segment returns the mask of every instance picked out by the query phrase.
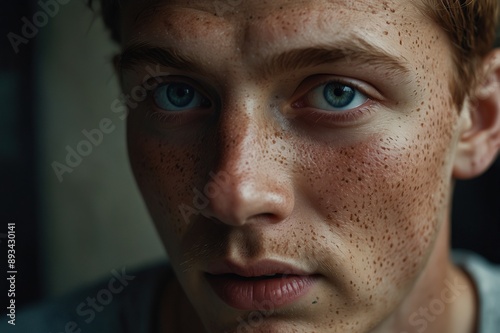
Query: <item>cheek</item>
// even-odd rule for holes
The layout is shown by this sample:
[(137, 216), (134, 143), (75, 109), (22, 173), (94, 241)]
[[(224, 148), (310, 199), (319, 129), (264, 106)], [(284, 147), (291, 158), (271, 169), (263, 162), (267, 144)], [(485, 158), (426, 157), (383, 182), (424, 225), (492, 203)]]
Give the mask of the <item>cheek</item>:
[[(178, 142), (162, 136), (152, 134), (150, 130), (141, 125), (143, 120), (131, 113), (128, 120), (127, 133), (129, 158), (135, 178), (155, 225), (169, 253), (178, 243), (180, 236), (185, 232), (189, 222), (190, 214), (194, 211), (192, 202), (195, 198), (196, 179), (203, 174), (203, 165), (198, 162), (204, 158), (203, 151), (197, 140), (185, 140), (189, 143)], [(181, 212), (187, 212), (184, 216)]]
[(354, 262), (356, 272), (363, 280), (386, 281), (387, 286), (405, 284), (420, 270), (424, 259), (429, 253), (441, 222), (446, 218), (451, 178), (450, 156), (453, 122), (449, 114), (430, 118), (430, 114), (419, 117), (419, 111), (414, 110), (412, 117), (413, 121), (401, 122), (386, 133), (373, 135), (354, 146), (338, 147), (310, 145), (304, 148), (309, 158), (307, 163), (302, 162), (298, 174), (308, 174), (302, 181), (305, 192), (317, 206), (315, 210), (321, 212), (321, 218), (329, 223), (330, 232), (342, 239), (348, 248), (344, 259), (349, 266)]

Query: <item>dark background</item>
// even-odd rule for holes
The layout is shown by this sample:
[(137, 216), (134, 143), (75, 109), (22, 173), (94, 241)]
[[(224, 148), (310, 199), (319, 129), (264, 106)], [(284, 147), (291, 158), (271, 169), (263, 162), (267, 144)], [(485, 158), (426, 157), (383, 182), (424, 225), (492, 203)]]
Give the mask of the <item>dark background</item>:
[(1, 280), (0, 285), (1, 313), (5, 312), (7, 303), (3, 301), (7, 294), (6, 276), (7, 266), (7, 223), (16, 223), (16, 269), (23, 274), (17, 274), (16, 285), (16, 306), (20, 306), (28, 302), (39, 299), (43, 294), (40, 270), (39, 243), (38, 243), (40, 227), (37, 213), (39, 206), (37, 173), (36, 124), (36, 103), (37, 93), (35, 89), (34, 67), (36, 54), (36, 39), (26, 45), (21, 46), (25, 49), (18, 54), (14, 53), (7, 38), (8, 31), (17, 31), (20, 24), (20, 18), (32, 12), (35, 1), (18, 0), (14, 1), (2, 1), (0, 9), (0, 169), (1, 188), (0, 197), (0, 215), (1, 219), (0, 236), (0, 274)]
[[(14, 1), (2, 1), (0, 16), (0, 173), (1, 180), (0, 207), (1, 226), (0, 231), (0, 266), (2, 281), (0, 285), (1, 300), (5, 296), (7, 288), (5, 284), (7, 243), (6, 239), (7, 223), (16, 222), (16, 259), (17, 269), (24, 273), (18, 275), (16, 283), (16, 302), (18, 307), (44, 297), (42, 278), (42, 259), (39, 255), (41, 222), (39, 216), (40, 205), (38, 172), (37, 131), (37, 96), (35, 70), (37, 51), (37, 43), (36, 39), (23, 46), (23, 51), (17, 56), (13, 51), (6, 36), (9, 31), (16, 31), (20, 23), (19, 18), (27, 16), (34, 11), (35, 1), (18, 0)], [(452, 238), (453, 248), (465, 248), (479, 253), (493, 262), (500, 263), (500, 173), (500, 158), (483, 176), (473, 180), (457, 182), (454, 200)], [(4, 312), (6, 303), (2, 302), (1, 312)]]

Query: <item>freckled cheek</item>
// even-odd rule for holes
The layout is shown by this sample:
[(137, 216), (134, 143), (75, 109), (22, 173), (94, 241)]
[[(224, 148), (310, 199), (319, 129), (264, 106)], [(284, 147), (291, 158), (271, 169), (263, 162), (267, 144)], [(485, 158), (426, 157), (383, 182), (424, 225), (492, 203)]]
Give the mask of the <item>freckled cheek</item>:
[(381, 209), (372, 210), (373, 214), (385, 214), (386, 218), (376, 220), (384, 228), (377, 228), (378, 250), (382, 258), (392, 258), (383, 264), (392, 268), (392, 282), (396, 285), (403, 283), (421, 269), (425, 258), (431, 250), (438, 230), (447, 218), (449, 207), (451, 183), (451, 164), (454, 139), (451, 134), (454, 130), (454, 118), (450, 110), (442, 107), (433, 109), (429, 107), (429, 113), (423, 113), (427, 116), (420, 116), (417, 122), (403, 128), (404, 136), (387, 136), (380, 141), (380, 145), (371, 150), (371, 159), (378, 161), (379, 167), (364, 169), (364, 173), (372, 176), (372, 182), (380, 186), (373, 195)]
[[(394, 276), (394, 280), (402, 280), (405, 276), (414, 274), (435, 233), (436, 225), (442, 209), (446, 204), (445, 200), (447, 184), (443, 183), (443, 152), (439, 145), (428, 145), (425, 139), (421, 142), (408, 138), (385, 137), (379, 136), (357, 146), (328, 152), (314, 152), (314, 156), (329, 156), (326, 160), (317, 160), (319, 178), (311, 177), (311, 194), (316, 197), (312, 200), (320, 203), (322, 213), (334, 229), (346, 242), (356, 258), (364, 258), (365, 273), (377, 274), (386, 278), (389, 270)], [(442, 156), (434, 159), (430, 156)]]
[(189, 184), (193, 184), (195, 169), (191, 151), (185, 149), (175, 145), (169, 145), (158, 139), (134, 129), (128, 129), (128, 148), (131, 165), (134, 175), (147, 207), (163, 241), (171, 243), (180, 237), (187, 228), (189, 221), (185, 220), (180, 212), (183, 205), (193, 206), (194, 193), (189, 189)]

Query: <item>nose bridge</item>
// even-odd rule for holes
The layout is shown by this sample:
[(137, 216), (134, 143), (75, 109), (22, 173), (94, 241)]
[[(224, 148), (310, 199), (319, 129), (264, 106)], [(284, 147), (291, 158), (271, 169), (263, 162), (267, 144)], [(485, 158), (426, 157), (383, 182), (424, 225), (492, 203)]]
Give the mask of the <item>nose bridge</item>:
[(229, 107), (227, 112), (222, 114), (217, 136), (218, 163), (220, 169), (224, 170), (235, 177), (239, 175), (243, 177), (246, 174), (250, 175), (257, 166), (259, 161), (263, 157), (258, 154), (263, 152), (265, 144), (262, 139), (265, 134), (266, 130), (265, 126), (259, 126), (256, 112), (252, 114), (252, 110), (249, 109), (256, 106), (254, 102), (252, 106), (248, 101), (239, 106)]
[(275, 220), (283, 219), (289, 212), (290, 198), (290, 190), (279, 184), (280, 182), (277, 168), (271, 165), (273, 160), (268, 154), (272, 154), (272, 138), (273, 128), (272, 119), (266, 114), (258, 97), (251, 98), (248, 94), (244, 98), (233, 104), (226, 104), (220, 115), (217, 134), (217, 150), (214, 174), (224, 177), (225, 181), (219, 194), (211, 199), (208, 207), (209, 215), (224, 223), (232, 225), (242, 225), (256, 219), (257, 217)]
[(256, 101), (246, 96), (246, 99), (239, 103), (232, 105), (228, 105), (222, 113), (217, 134), (217, 172), (221, 172), (230, 177), (231, 181), (228, 184), (228, 191), (231, 191), (233, 195), (243, 195), (251, 190), (252, 186), (256, 186), (263, 174), (259, 169), (263, 164), (264, 154), (266, 151), (266, 132), (268, 131), (267, 126), (259, 120), (264, 115), (258, 114), (259, 108)]

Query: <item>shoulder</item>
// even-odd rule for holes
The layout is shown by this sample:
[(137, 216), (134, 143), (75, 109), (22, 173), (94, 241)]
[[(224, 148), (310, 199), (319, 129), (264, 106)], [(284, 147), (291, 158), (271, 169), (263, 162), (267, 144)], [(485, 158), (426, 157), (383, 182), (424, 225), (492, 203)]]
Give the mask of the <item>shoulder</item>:
[(500, 325), (500, 266), (492, 264), (483, 258), (473, 253), (460, 251), (453, 253), (453, 258), (455, 263), (466, 271), (472, 279), (475, 284), (479, 300), (479, 315), (478, 319), (479, 325), (478, 333), (493, 333), (497, 332)]
[(171, 268), (166, 264), (162, 264), (135, 272), (129, 272), (124, 268), (112, 270), (104, 280), (90, 287), (84, 288), (65, 296), (52, 300), (45, 301), (27, 308), (16, 314), (15, 326), (12, 326), (13, 332), (69, 332), (73, 333), (86, 332), (150, 332), (153, 325), (159, 296), (166, 280), (173, 276)]

